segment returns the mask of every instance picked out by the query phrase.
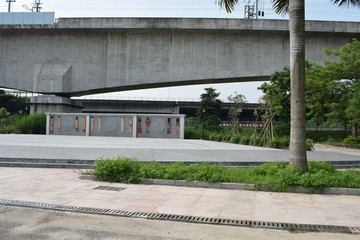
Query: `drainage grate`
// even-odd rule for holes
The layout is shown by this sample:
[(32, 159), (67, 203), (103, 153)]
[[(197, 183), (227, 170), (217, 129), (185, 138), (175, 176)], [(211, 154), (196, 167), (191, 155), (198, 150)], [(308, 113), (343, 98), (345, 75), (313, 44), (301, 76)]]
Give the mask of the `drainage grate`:
[(93, 189), (95, 190), (99, 190), (114, 191), (121, 191), (125, 189), (126, 188), (120, 187), (115, 187), (103, 186), (99, 186)]
[(328, 232), (360, 234), (360, 227), (333, 226), (329, 225), (296, 224), (283, 223), (258, 221), (240, 220), (217, 218), (213, 218), (193, 216), (177, 215), (173, 214), (153, 213), (137, 212), (117, 210), (86, 207), (69, 206), (54, 204), (33, 202), (13, 200), (0, 199), (0, 205), (18, 206), (63, 211), (68, 211), (81, 213), (94, 214), (108, 215), (126, 217), (141, 218), (157, 220), (161, 220), (176, 221), (194, 223), (200, 223), (224, 225), (257, 228), (263, 228), (284, 230), (301, 231), (324, 232)]

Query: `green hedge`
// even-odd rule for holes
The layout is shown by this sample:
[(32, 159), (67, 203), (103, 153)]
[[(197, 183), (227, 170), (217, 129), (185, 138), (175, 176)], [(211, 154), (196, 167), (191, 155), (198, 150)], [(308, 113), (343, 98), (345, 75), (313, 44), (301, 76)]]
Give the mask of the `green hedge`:
[(343, 142), (345, 144), (351, 144), (355, 145), (356, 144), (360, 144), (360, 138), (345, 138)]
[(4, 133), (8, 133), (29, 134), (46, 134), (46, 117), (45, 113), (35, 113), (37, 114), (26, 115), (22, 115), (18, 114), (9, 116), (6, 120), (5, 123), (6, 126), (3, 132)]
[(308, 162), (309, 172), (304, 174), (297, 168), (291, 167), (285, 162), (266, 163), (256, 167), (242, 168), (225, 167), (220, 165), (212, 165), (208, 163), (194, 164), (187, 165), (181, 162), (164, 165), (157, 162), (141, 163), (133, 158), (119, 157), (116, 159), (103, 159), (95, 162), (95, 167), (93, 174), (102, 180), (113, 182), (134, 183), (138, 183), (140, 178), (167, 179), (209, 182), (211, 183), (220, 182), (248, 183), (254, 184), (258, 187), (269, 187), (277, 191), (285, 191), (290, 187), (300, 186), (318, 189), (329, 187), (335, 187), (360, 188), (360, 171), (352, 170), (340, 171), (336, 171), (330, 163), (326, 162)]
[(28, 116), (20, 115), (20, 117), (15, 121), (14, 121), (13, 125), (16, 129), (20, 130), (21, 133), (26, 134), (46, 134), (46, 117), (45, 113), (35, 113), (37, 114), (27, 115)]
[(345, 133), (344, 131), (334, 130), (317, 130), (319, 131), (313, 130), (307, 130), (305, 132), (306, 134), (306, 138), (311, 139), (314, 141), (321, 142), (325, 142), (330, 140), (337, 141), (341, 141), (347, 136), (352, 133), (348, 131), (348, 132)]

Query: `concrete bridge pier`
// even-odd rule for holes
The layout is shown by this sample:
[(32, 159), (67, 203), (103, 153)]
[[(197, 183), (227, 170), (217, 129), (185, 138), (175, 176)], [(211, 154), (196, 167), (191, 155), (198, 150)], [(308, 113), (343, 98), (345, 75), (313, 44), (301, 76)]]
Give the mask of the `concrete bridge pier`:
[(79, 101), (70, 99), (71, 98), (53, 95), (39, 95), (41, 96), (31, 97), (29, 101), (30, 107), (30, 114), (38, 113), (43, 112), (48, 112), (69, 113), (81, 113), (83, 108)]

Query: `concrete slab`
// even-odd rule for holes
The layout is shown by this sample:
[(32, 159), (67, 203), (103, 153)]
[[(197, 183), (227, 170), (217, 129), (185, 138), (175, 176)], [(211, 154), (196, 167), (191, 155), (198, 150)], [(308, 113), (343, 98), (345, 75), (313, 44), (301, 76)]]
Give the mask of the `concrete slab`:
[[(341, 225), (345, 226), (360, 227), (360, 219), (359, 196), (353, 196), (284, 193), (246, 191), (242, 190), (233, 190), (202, 188), (150, 185), (137, 185), (99, 182), (88, 180), (80, 180), (78, 171), (66, 169), (0, 168), (0, 199), (17, 200), (84, 207), (90, 207), (143, 212), (187, 215), (194, 216), (277, 222), (283, 222), (305, 224)], [(123, 191), (115, 191), (95, 190), (99, 186), (124, 187)]]
[[(241, 163), (241, 164), (277, 161), (287, 161), (289, 156), (289, 152), (285, 150), (257, 147), (253, 146), (197, 140), (165, 139), (102, 137), (69, 136), (35, 135), (12, 135), (0, 134), (0, 158), (7, 159), (58, 159), (81, 160), (95, 160), (99, 158), (111, 158), (119, 156), (135, 157), (142, 161), (163, 161), (172, 162), (176, 161), (195, 162)], [(351, 162), (356, 161), (360, 161), (360, 156), (349, 154), (330, 152), (308, 152), (308, 159), (320, 161), (335, 161), (333, 162), (346, 161)]]

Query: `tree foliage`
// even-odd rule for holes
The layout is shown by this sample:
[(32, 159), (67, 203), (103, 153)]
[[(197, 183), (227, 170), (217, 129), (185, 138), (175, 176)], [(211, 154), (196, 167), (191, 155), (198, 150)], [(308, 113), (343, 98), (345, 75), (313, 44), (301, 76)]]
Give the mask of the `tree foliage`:
[(20, 112), (25, 112), (26, 102), (25, 98), (23, 98), (17, 97), (11, 94), (7, 94), (3, 91), (0, 91), (0, 108), (2, 107), (8, 109), (6, 110), (12, 114), (16, 114)]
[(354, 123), (360, 125), (360, 82), (356, 82), (353, 84), (353, 88), (350, 94), (349, 93), (350, 96), (348, 104), (348, 106), (345, 111), (347, 116), (349, 117), (351, 123)]
[(244, 95), (236, 93), (235, 91), (234, 95), (230, 95), (228, 98), (228, 99), (232, 104), (229, 109), (229, 117), (231, 118), (232, 128), (230, 133), (228, 134), (233, 136), (238, 134), (238, 128), (239, 116), (242, 110), (240, 109), (242, 108), (244, 103), (246, 103), (246, 98)]
[(203, 126), (210, 127), (219, 126), (220, 122), (221, 100), (217, 99), (219, 96), (221, 94), (216, 92), (216, 89), (210, 88), (205, 88), (205, 93), (201, 94), (200, 99), (201, 99), (196, 114), (200, 122)]
[(276, 72), (270, 76), (270, 83), (265, 83), (261, 85), (258, 89), (264, 93), (263, 102), (267, 102), (266, 107), (267, 108), (271, 107), (271, 110), (274, 112), (275, 116), (278, 116), (278, 120), (286, 124), (290, 124), (290, 72), (289, 68), (284, 68), (282, 72)]
[(4, 128), (5, 128), (5, 119), (9, 114), (6, 108), (2, 107), (0, 109), (0, 119), (1, 127)]
[[(348, 124), (360, 125), (359, 116), (360, 106), (359, 102), (360, 82), (359, 84), (360, 74), (360, 45), (358, 40), (354, 39), (349, 43), (338, 49), (324, 50), (328, 55), (332, 54), (338, 57), (338, 60), (326, 61), (323, 65), (312, 63), (306, 63), (306, 90), (305, 97), (306, 101), (307, 117), (310, 121), (318, 125), (324, 124), (329, 126), (336, 123), (345, 126), (345, 133)], [(284, 123), (289, 123), (290, 109), (290, 75), (288, 67), (281, 72), (277, 72), (272, 75), (269, 83), (262, 84), (259, 88), (264, 94), (263, 103), (266, 103), (266, 109), (270, 110)]]
[[(305, 75), (305, 0), (271, 0), (273, 3), (273, 7), (276, 13), (290, 13), (289, 23), (290, 41), (290, 64), (291, 86), (291, 123), (290, 146), (290, 151), (289, 164), (301, 168), (304, 172), (308, 172), (307, 162), (305, 140), (305, 81), (304, 83)], [(225, 8), (229, 12), (233, 11), (234, 7), (238, 2), (238, 0), (218, 0), (217, 2), (220, 6)], [(333, 4), (341, 5), (349, 3), (359, 7), (358, 0), (332, 0)]]
[(314, 65), (307, 73), (307, 106), (310, 111), (307, 115), (316, 123), (326, 122), (330, 123), (334, 122), (339, 123), (345, 126), (349, 123), (353, 125), (353, 135), (355, 138), (357, 128), (360, 123), (359, 119), (360, 85), (360, 43), (357, 39), (353, 39), (351, 43), (346, 44), (338, 49), (328, 49), (324, 50), (326, 54), (337, 56), (338, 60), (325, 61), (324, 65)]

